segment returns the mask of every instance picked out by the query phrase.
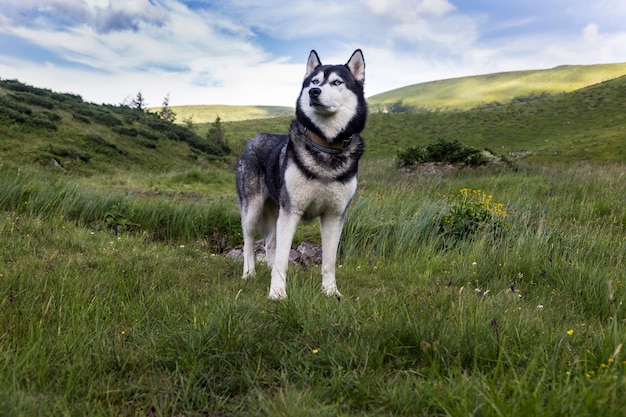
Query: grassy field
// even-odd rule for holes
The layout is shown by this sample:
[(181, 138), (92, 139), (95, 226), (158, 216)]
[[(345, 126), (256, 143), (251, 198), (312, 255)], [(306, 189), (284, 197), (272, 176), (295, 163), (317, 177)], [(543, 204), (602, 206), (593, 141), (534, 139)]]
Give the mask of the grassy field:
[[(338, 284), (345, 297), (340, 301), (321, 296), (319, 268), (290, 268), (289, 300), (277, 304), (266, 300), (270, 272), (261, 267), (257, 279), (241, 281), (241, 263), (215, 254), (207, 224), (238, 222), (234, 198), (221, 203), (221, 219), (202, 217), (212, 206), (158, 196), (132, 195), (116, 205), (133, 205), (134, 222), (95, 213), (106, 205), (95, 189), (75, 187), (67, 177), (50, 186), (49, 178), (3, 166), (1, 186), (0, 295), (0, 401), (4, 415), (217, 416), (240, 415), (278, 416), (505, 415), (625, 415), (626, 359), (621, 349), (626, 337), (623, 301), (626, 245), (625, 166), (527, 167), (505, 172), (483, 170), (431, 175), (397, 172), (389, 159), (370, 159), (364, 163), (359, 192), (348, 214), (338, 269)], [(497, 232), (487, 226), (461, 238), (442, 235), (442, 219), (462, 187), (482, 191), (504, 205), (506, 213)], [(312, 225), (300, 228), (298, 239), (320, 240)]]
[[(244, 142), (259, 131), (286, 132), (290, 117), (223, 123), (231, 155), (205, 139), (208, 125), (196, 125), (193, 133), (132, 109), (90, 105), (76, 96), (36, 89), (13, 82), (0, 82), (0, 355), (0, 414), (10, 416), (455, 416), (569, 416), (626, 415), (625, 343), (626, 179), (623, 101), (626, 79), (621, 78), (574, 92), (510, 105), (461, 112), (418, 114), (371, 114), (365, 136), (367, 147), (361, 167), (359, 188), (347, 215), (339, 256), (338, 285), (344, 296), (341, 301), (322, 296), (319, 266), (289, 268), (288, 300), (276, 303), (267, 301), (270, 272), (260, 265), (256, 279), (241, 281), (242, 263), (223, 254), (242, 244), (234, 183), (234, 161)], [(424, 145), (437, 139), (454, 140), (504, 153), (531, 151), (511, 167), (405, 172), (396, 168), (394, 156), (398, 149)], [(299, 227), (294, 244), (321, 241), (316, 223)]]

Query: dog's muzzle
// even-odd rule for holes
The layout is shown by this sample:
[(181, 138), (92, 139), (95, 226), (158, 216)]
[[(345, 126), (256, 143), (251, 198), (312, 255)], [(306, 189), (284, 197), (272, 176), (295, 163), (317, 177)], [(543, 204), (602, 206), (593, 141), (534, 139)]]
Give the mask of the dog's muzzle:
[(321, 89), (317, 87), (312, 87), (314, 88), (310, 88), (308, 92), (311, 99), (317, 99), (321, 94)]
[(314, 87), (309, 89), (308, 93), (310, 98), (310, 105), (313, 107), (323, 107), (321, 102), (320, 102), (319, 98), (322, 92), (321, 88), (315, 87)]

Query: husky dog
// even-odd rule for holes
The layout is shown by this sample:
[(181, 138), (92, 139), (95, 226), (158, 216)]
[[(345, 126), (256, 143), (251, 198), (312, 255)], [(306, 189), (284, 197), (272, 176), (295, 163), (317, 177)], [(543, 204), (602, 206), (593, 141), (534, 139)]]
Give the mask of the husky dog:
[(296, 118), (292, 121), (289, 133), (285, 135), (261, 133), (248, 143), (237, 165), (236, 179), (244, 242), (244, 254), (243, 279), (255, 276), (254, 238), (256, 231), (265, 238), (266, 260), (272, 272), (268, 299), (286, 299), (286, 275), (291, 244), (299, 221), (320, 218), (322, 245), (322, 290), (326, 295), (341, 298), (335, 279), (336, 256), (346, 210), (356, 191), (358, 162), (364, 150), (364, 144), (359, 134), (365, 127), (367, 111), (363, 90), (365, 65), (362, 50), (356, 50), (345, 65), (322, 65), (317, 53), (313, 49), (309, 56), (302, 88), (296, 104)]

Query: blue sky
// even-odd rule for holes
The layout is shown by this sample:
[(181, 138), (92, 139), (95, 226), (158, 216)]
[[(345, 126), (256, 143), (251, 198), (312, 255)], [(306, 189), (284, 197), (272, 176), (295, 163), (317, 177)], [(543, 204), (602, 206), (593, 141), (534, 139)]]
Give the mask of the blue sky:
[(0, 0), (0, 78), (13, 79), (57, 91), (79, 94), (90, 102), (117, 104), (140, 90), (150, 106), (158, 106), (168, 93), (172, 105), (195, 104), (217, 104), (294, 105), (310, 49), (317, 49), (323, 63), (345, 63), (355, 48), (362, 48), (366, 62), (366, 94), (371, 95), (407, 85), (446, 78), (506, 71), (549, 68), (560, 65), (626, 62), (626, 0), (318, 0), (88, 0)]

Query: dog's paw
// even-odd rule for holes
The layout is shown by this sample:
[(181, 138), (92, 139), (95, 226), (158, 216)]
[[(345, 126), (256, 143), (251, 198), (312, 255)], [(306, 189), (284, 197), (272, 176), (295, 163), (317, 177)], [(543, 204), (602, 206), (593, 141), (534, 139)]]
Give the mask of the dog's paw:
[(252, 271), (248, 271), (243, 274), (242, 277), (243, 280), (246, 280), (250, 278), (254, 278), (256, 275), (256, 273), (253, 269)]
[(269, 300), (274, 301), (284, 300), (287, 299), (287, 294), (285, 289), (281, 288), (275, 289), (270, 287), (270, 291), (268, 297)]
[(337, 298), (339, 301), (342, 297), (342, 295), (339, 291), (336, 286), (332, 286), (334, 287), (323, 287), (322, 290), (326, 296), (331, 297)]

